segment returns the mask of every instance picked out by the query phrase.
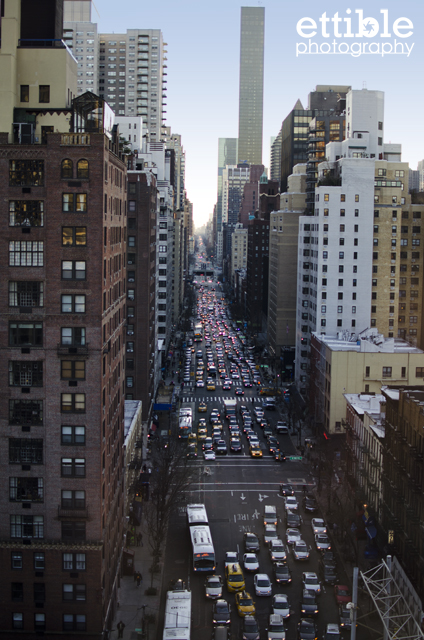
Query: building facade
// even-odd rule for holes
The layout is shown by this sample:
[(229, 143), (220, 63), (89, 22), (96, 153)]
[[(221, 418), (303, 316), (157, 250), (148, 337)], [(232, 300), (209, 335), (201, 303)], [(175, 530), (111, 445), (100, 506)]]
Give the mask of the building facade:
[(238, 162), (258, 165), (262, 164), (263, 115), (264, 56), (265, 7), (249, 7), (243, 6), (241, 10), (240, 66), (239, 103)]
[(98, 90), (99, 54), (99, 48), (97, 28), (97, 23), (92, 21), (92, 18), (97, 11), (93, 1), (91, 0), (64, 0), (63, 5), (63, 39), (77, 61), (77, 91), (78, 95), (89, 91), (97, 94)]

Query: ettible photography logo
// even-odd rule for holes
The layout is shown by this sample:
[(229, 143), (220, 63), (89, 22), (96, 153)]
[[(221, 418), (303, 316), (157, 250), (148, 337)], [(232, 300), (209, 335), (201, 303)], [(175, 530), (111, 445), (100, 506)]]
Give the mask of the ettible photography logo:
[(391, 21), (388, 9), (381, 9), (379, 17), (371, 16), (364, 16), (364, 11), (360, 9), (353, 10), (345, 9), (346, 16), (342, 17), (337, 11), (331, 18), (325, 11), (317, 20), (310, 17), (301, 18), (297, 23), (296, 28), (297, 34), (305, 40), (296, 43), (296, 57), (303, 55), (350, 55), (354, 57), (359, 57), (363, 55), (378, 55), (383, 57), (389, 55), (405, 55), (409, 57), (415, 44), (409, 40), (413, 35), (413, 23), (408, 17), (397, 17)]

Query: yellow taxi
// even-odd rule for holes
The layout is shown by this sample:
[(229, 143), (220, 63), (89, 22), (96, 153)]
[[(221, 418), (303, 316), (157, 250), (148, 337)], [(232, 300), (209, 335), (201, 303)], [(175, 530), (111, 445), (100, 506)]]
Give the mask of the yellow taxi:
[(263, 455), (261, 448), (258, 446), (254, 446), (254, 445), (250, 447), (250, 452), (252, 457), (262, 457)]
[(206, 418), (203, 418), (203, 417), (199, 419), (198, 424), (198, 429), (203, 428), (207, 428), (207, 425)]
[(203, 371), (198, 371), (200, 370), (196, 371), (196, 381), (199, 380), (203, 380)]
[(215, 383), (213, 379), (207, 381), (207, 390), (210, 391), (215, 391), (216, 389)]
[(236, 606), (238, 614), (241, 618), (247, 615), (254, 615), (256, 610), (255, 609), (255, 604), (251, 597), (249, 593), (245, 591), (243, 591), (236, 594), (235, 599)]
[(200, 402), (198, 406), (198, 412), (207, 412), (207, 406), (205, 402)]
[(205, 427), (200, 427), (198, 428), (197, 437), (199, 441), (201, 441), (206, 439), (207, 435), (207, 428)]
[(239, 563), (234, 563), (226, 566), (225, 571), (227, 584), (227, 588), (229, 592), (237, 592), (241, 591), (245, 589), (245, 582), (243, 573)]
[(218, 429), (222, 431), (223, 430), (223, 426), (221, 422), (219, 421), (217, 422), (213, 425), (214, 429)]
[(188, 442), (191, 443), (196, 443), (197, 441), (197, 437), (196, 433), (193, 432), (188, 435)]

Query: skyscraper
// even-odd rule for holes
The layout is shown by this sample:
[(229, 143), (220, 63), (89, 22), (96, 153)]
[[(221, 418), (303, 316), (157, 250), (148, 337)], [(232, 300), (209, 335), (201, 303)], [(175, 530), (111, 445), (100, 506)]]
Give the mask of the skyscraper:
[(258, 165), (262, 164), (263, 107), (264, 61), (264, 23), (265, 11), (264, 7), (241, 7), (241, 30), (240, 63), (239, 108), (238, 163), (245, 162)]

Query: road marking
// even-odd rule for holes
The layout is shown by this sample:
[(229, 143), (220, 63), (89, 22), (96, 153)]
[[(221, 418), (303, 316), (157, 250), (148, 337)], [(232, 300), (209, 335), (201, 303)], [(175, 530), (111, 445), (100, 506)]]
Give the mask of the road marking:
[[(188, 493), (210, 492), (227, 492), (231, 493), (233, 491), (229, 489), (221, 489), (216, 487), (216, 485), (212, 485), (215, 487), (212, 489), (200, 488), (196, 489), (192, 488), (189, 489)], [(257, 490), (253, 489), (245, 489), (244, 492), (253, 492), (257, 493)], [(274, 490), (270, 489), (271, 493), (278, 493), (278, 489)], [(242, 499), (246, 499), (245, 495)]]
[(245, 500), (246, 498), (243, 493), (242, 493), (240, 497), (242, 499), (240, 500)]
[(264, 499), (265, 499), (269, 497), (270, 496), (259, 494), (259, 498), (258, 498), (261, 503)]
[(259, 513), (256, 509), (255, 510), (252, 516), (252, 519), (258, 519), (260, 514)]

